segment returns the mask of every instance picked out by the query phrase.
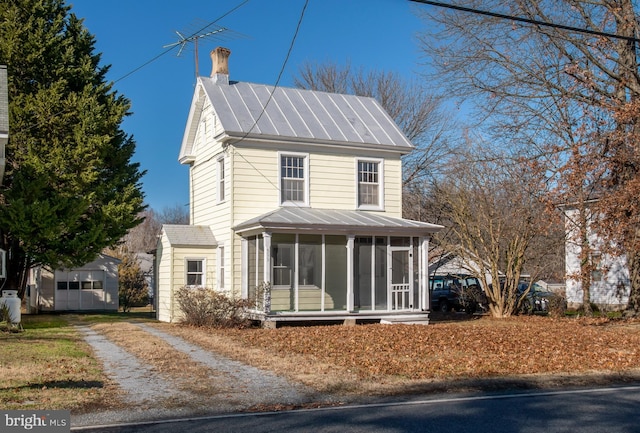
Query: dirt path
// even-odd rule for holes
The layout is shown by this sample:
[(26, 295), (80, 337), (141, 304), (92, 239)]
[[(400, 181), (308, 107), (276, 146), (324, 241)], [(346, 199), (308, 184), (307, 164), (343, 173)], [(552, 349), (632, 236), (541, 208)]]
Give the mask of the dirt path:
[[(290, 405), (297, 406), (327, 399), (313, 390), (266, 371), (224, 357), (148, 325), (140, 323), (120, 323), (107, 325), (77, 326), (87, 343), (92, 347), (96, 357), (103, 363), (105, 373), (118, 384), (122, 392), (121, 401), (123, 409), (72, 415), (72, 426), (100, 425), (239, 411), (259, 407)], [(176, 375), (176, 369), (182, 373)]]

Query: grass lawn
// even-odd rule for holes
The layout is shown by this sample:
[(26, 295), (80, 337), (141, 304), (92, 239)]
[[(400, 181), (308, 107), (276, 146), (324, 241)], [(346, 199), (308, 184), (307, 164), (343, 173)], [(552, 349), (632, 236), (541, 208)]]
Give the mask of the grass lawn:
[[(68, 323), (71, 316), (43, 315), (22, 315), (23, 332), (6, 332), (6, 326), (0, 335), (0, 407), (7, 409), (62, 409), (77, 410), (88, 409), (94, 406), (108, 406), (118, 391), (103, 373), (101, 364), (93, 357), (90, 348), (84, 341), (75, 328)], [(86, 315), (83, 319), (92, 322), (105, 322), (122, 320), (136, 315), (115, 314)]]

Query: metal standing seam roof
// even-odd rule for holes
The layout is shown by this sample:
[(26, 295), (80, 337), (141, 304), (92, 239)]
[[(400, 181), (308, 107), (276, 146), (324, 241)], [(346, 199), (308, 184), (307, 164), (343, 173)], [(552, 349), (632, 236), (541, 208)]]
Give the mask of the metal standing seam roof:
[(267, 213), (239, 224), (233, 229), (238, 232), (249, 231), (260, 229), (311, 229), (331, 231), (354, 231), (363, 232), (370, 231), (401, 232), (405, 234), (426, 233), (434, 233), (440, 231), (443, 227), (439, 225), (393, 217), (386, 216), (380, 213), (374, 213), (358, 211), (325, 209), (300, 208), (296, 207), (285, 207)]
[(198, 79), (210, 101), (225, 133), (230, 136), (243, 136), (304, 141), (337, 144), (337, 143), (392, 148), (400, 152), (409, 153), (414, 147), (394, 121), (374, 98), (351, 95), (338, 94), (293, 88), (279, 87), (241, 82), (219, 83), (214, 79), (200, 76)]
[(217, 242), (209, 226), (177, 225), (164, 224), (163, 227), (163, 232), (172, 246), (217, 247)]

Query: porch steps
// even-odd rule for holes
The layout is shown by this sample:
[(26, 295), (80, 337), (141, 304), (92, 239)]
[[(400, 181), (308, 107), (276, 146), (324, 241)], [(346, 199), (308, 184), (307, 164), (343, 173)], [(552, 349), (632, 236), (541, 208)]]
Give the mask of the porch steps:
[(381, 319), (380, 322), (382, 324), (410, 324), (429, 325), (429, 316), (425, 314), (420, 314), (418, 315), (406, 315), (388, 316)]

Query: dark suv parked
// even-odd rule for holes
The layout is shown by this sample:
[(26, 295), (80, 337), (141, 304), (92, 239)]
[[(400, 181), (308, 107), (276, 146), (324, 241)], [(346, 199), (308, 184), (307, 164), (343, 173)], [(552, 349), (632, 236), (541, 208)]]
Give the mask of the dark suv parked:
[(536, 283), (532, 283), (528, 292), (524, 294), (529, 287), (529, 283), (525, 281), (521, 281), (518, 286), (518, 299), (522, 298), (519, 312), (522, 314), (532, 314), (541, 313), (545, 314), (554, 311), (563, 314), (567, 306), (566, 300), (561, 296), (551, 291), (545, 289)]
[(479, 282), (477, 278), (467, 275), (449, 275), (439, 276), (431, 276), (429, 280), (429, 287), (431, 298), (431, 309), (436, 311), (449, 312), (452, 310), (459, 311), (465, 311), (470, 314), (486, 307), (486, 298)]

